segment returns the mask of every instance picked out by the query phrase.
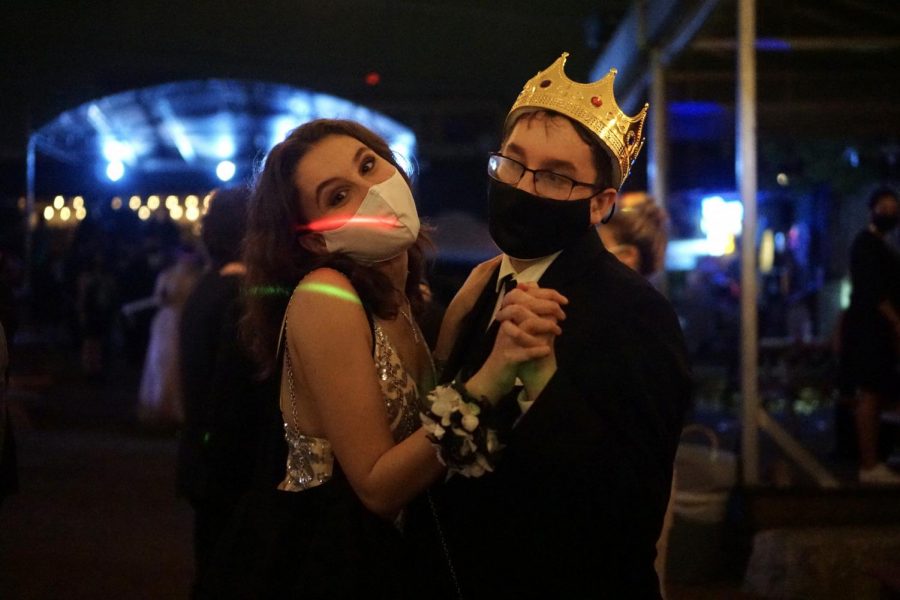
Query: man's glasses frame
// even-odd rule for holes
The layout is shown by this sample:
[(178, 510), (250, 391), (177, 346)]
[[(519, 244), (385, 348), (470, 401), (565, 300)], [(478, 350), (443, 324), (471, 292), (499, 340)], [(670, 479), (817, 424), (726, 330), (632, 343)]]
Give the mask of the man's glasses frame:
[[(602, 192), (603, 188), (599, 187), (595, 184), (581, 182), (564, 175), (545, 169), (530, 169), (520, 162), (493, 151), (489, 156), (487, 171), (490, 177), (502, 183), (514, 186), (518, 184), (527, 172), (531, 172), (534, 180), (535, 190), (538, 196), (559, 200), (569, 200), (576, 186), (582, 186), (591, 189), (594, 193), (582, 199), (590, 198)], [(512, 169), (512, 176), (503, 178), (499, 174), (504, 164), (507, 168), (507, 172)]]

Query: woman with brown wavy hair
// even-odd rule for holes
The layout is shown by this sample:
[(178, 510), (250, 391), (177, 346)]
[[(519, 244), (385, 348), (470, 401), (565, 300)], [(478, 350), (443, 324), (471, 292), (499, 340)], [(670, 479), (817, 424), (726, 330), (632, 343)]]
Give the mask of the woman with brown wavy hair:
[[(419, 282), (422, 278), (424, 242), (409, 182), (384, 140), (355, 122), (317, 119), (296, 129), (269, 153), (253, 194), (243, 249), (248, 295), (242, 334), (265, 373), (281, 373), (280, 404), (288, 450), (286, 474), (277, 491), (247, 498), (214, 562), (206, 592), (211, 597), (265, 597), (302, 592), (308, 597), (402, 597), (418, 595), (399, 531), (405, 506), (445, 472), (420, 421), (421, 400), (434, 386), (436, 375), (429, 352), (415, 318), (422, 304)], [(489, 382), (508, 376), (519, 362), (549, 353), (547, 342), (529, 335), (558, 329), (554, 322), (525, 322), (509, 323), (489, 364), (465, 384), (483, 400), (493, 400)]]
[(642, 192), (634, 192), (621, 195), (620, 202), (620, 210), (608, 223), (598, 227), (598, 232), (606, 248), (622, 262), (645, 277), (649, 277), (662, 270), (668, 241), (667, 230), (668, 218), (665, 209), (658, 205), (652, 197)]

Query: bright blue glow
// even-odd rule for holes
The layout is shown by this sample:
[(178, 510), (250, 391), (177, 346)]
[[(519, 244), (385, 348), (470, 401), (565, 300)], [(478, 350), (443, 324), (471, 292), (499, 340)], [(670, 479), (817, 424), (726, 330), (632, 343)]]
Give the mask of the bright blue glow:
[(667, 244), (665, 259), (665, 270), (670, 271), (688, 271), (693, 270), (696, 266), (698, 258), (713, 255), (718, 250), (707, 238), (692, 239), (672, 240)]
[(395, 158), (402, 168), (410, 177), (414, 177), (416, 169), (414, 159), (416, 142), (415, 137), (412, 133), (405, 132), (401, 132), (394, 137), (390, 144), (390, 148)]
[(226, 80), (193, 80), (159, 85), (98, 98), (63, 113), (36, 132), (43, 147), (62, 155), (82, 157), (102, 178), (111, 163), (120, 162), (127, 173), (151, 174), (212, 173), (223, 160), (239, 166), (257, 161), (293, 129), (313, 119), (330, 118), (355, 120), (381, 136), (395, 152), (405, 169), (415, 165), (416, 139), (412, 131), (398, 122), (373, 110), (344, 99), (299, 88), (256, 81)]
[(219, 179), (224, 182), (229, 181), (234, 175), (236, 171), (236, 167), (234, 163), (228, 160), (224, 160), (219, 162), (216, 168), (216, 174)]
[(115, 182), (119, 181), (124, 175), (125, 171), (124, 165), (121, 161), (115, 160), (108, 163), (106, 170), (106, 174), (110, 181)]
[(296, 117), (287, 115), (288, 116), (279, 116), (272, 120), (271, 125), (272, 133), (269, 148), (283, 141), (292, 130), (304, 122)]
[(236, 151), (234, 140), (229, 135), (223, 135), (216, 140), (213, 151), (217, 158), (225, 159), (229, 159), (233, 157)]
[(710, 245), (710, 255), (721, 256), (733, 248), (734, 237), (740, 234), (742, 229), (743, 209), (742, 202), (735, 200), (726, 201), (722, 196), (715, 195), (702, 198), (701, 203), (701, 218), (700, 227)]
[(102, 152), (104, 157), (107, 161), (114, 162), (118, 161), (123, 162), (132, 160), (134, 157), (134, 149), (127, 143), (112, 138), (103, 141)]

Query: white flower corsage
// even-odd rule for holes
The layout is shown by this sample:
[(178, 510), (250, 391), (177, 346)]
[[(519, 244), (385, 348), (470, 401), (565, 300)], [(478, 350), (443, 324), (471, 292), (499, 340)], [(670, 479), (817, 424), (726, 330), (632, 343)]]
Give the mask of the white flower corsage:
[(449, 473), (459, 473), (467, 477), (478, 477), (493, 470), (500, 451), (504, 447), (500, 443), (495, 429), (488, 422), (492, 412), (487, 402), (470, 396), (466, 391), (464, 385), (455, 381), (450, 384), (436, 387), (427, 397), (429, 408), (428, 412), (420, 415), (423, 426), (429, 438), (436, 448), (439, 460), (448, 467)]

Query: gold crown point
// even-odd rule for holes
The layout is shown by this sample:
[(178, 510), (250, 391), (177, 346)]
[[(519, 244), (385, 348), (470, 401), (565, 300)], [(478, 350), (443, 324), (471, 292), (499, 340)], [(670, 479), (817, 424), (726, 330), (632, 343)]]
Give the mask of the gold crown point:
[[(525, 109), (548, 110), (565, 115), (588, 129), (598, 140), (610, 156), (613, 169), (613, 184), (619, 189), (630, 172), (630, 168), (643, 146), (642, 132), (649, 104), (632, 117), (625, 115), (618, 106), (613, 91), (613, 83), (618, 70), (612, 67), (602, 79), (592, 83), (577, 83), (567, 77), (564, 68), (568, 53), (564, 52), (549, 67), (539, 72), (525, 84), (507, 116), (507, 123), (520, 111)], [(605, 112), (597, 112), (605, 107)]]

